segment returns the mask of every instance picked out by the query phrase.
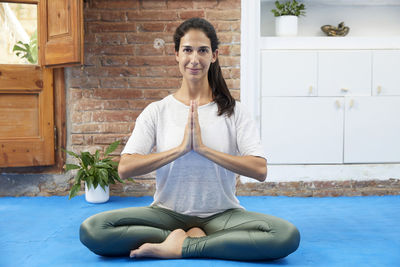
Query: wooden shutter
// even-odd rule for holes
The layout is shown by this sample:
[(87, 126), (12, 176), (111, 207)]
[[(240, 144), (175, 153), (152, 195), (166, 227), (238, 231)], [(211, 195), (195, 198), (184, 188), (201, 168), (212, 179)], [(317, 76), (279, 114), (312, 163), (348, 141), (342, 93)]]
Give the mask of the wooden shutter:
[(38, 66), (30, 65), (0, 65), (0, 167), (39, 166), (54, 164), (54, 140), (53, 73), (52, 69), (42, 69)]
[(39, 3), (39, 48), (40, 61), (42, 66), (51, 66), (49, 67), (83, 64), (83, 0), (41, 0)]

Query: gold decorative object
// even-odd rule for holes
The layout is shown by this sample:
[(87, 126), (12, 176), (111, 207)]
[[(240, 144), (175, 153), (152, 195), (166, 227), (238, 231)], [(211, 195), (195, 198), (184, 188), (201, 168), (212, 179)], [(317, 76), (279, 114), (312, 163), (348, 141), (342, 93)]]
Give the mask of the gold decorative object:
[(337, 27), (330, 25), (325, 25), (321, 27), (321, 30), (326, 34), (329, 36), (346, 36), (348, 33), (350, 29), (349, 27), (345, 26), (344, 27), (344, 22), (341, 22)]

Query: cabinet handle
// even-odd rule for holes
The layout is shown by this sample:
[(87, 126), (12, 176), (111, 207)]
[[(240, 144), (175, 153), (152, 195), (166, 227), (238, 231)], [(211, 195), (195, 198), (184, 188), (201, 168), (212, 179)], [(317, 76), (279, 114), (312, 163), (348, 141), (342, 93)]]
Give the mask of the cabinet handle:
[(348, 92), (350, 90), (347, 88), (341, 88), (341, 91), (344, 92)]
[(349, 105), (350, 108), (353, 108), (354, 104), (354, 99), (351, 99)]
[(379, 86), (377, 88), (377, 93), (380, 94), (381, 94), (382, 90), (382, 88), (383, 87)]
[(313, 86), (309, 86), (309, 94), (311, 95), (313, 92)]
[(336, 104), (339, 109), (341, 106), (340, 101), (338, 100), (336, 100)]

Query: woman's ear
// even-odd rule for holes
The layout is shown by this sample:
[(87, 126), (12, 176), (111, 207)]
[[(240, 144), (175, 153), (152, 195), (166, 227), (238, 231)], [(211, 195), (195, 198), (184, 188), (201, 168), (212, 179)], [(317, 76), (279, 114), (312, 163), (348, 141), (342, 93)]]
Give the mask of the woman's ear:
[(178, 53), (180, 52), (176, 51), (175, 50), (175, 54), (176, 62), (179, 63), (179, 54)]
[(217, 48), (213, 53), (212, 52), (213, 57), (211, 62), (214, 63), (215, 63), (215, 62), (218, 58), (218, 57), (219, 52)]

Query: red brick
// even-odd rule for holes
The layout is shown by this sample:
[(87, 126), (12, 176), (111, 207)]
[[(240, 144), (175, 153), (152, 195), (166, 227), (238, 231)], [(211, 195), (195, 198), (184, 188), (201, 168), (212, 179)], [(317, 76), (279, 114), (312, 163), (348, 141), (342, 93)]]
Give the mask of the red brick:
[(78, 112), (74, 111), (72, 112), (71, 121), (74, 123), (86, 123), (91, 122), (91, 117), (92, 113), (88, 111), (89, 112)]
[(96, 40), (98, 44), (112, 45), (116, 45), (127, 44), (126, 37), (124, 33), (97, 33), (96, 36)]
[(141, 23), (137, 23), (138, 27), (138, 30), (142, 32), (161, 32), (165, 31), (166, 25), (165, 23), (161, 22), (145, 22)]
[(136, 23), (134, 22), (96, 22), (94, 23), (90, 23), (89, 26), (89, 32), (95, 33), (104, 32), (136, 32)]
[(154, 100), (138, 99), (132, 99), (134, 100), (129, 100), (129, 104), (131, 109), (135, 109), (142, 110), (146, 107), (151, 103), (155, 101)]
[(168, 5), (168, 9), (189, 9), (193, 8), (193, 1), (189, 0), (168, 0), (167, 5)]
[(84, 21), (87, 22), (92, 21), (96, 21), (100, 20), (100, 14), (97, 10), (93, 10), (85, 9), (84, 12)]
[(129, 101), (127, 100), (108, 100), (103, 102), (103, 109), (106, 110), (118, 110), (129, 109)]
[(146, 9), (166, 9), (167, 6), (166, 1), (167, 0), (143, 0), (145, 1), (141, 1), (141, 8)]
[(142, 33), (127, 33), (126, 35), (127, 41), (129, 44), (133, 43), (137, 44), (138, 43), (149, 43), (153, 44), (154, 43), (154, 39), (158, 38), (162, 39), (167, 43), (172, 43), (173, 41), (173, 35), (174, 34), (162, 32), (164, 33), (158, 33), (150, 32), (144, 33), (140, 32)]
[(149, 65), (154, 66), (152, 65), (159, 66), (163, 66), (161, 65), (170, 66), (177, 65), (176, 61), (174, 56), (138, 56), (134, 57), (128, 58), (128, 65), (131, 66), (138, 66)]
[(139, 8), (139, 1), (137, 0), (131, 1), (133, 0), (111, 0), (113, 1), (107, 0), (93, 0), (91, 1), (90, 2), (90, 7), (92, 8), (105, 9), (124, 9), (122, 10), (129, 9), (135, 9)]
[(138, 68), (134, 67), (104, 67), (100, 70), (105, 74), (102, 76), (115, 77), (128, 77), (137, 76), (139, 75), (139, 71)]
[(118, 134), (120, 135), (112, 134), (99, 134), (93, 136), (93, 140), (94, 144), (104, 144), (108, 145), (118, 140), (120, 140), (126, 138), (126, 135), (124, 135)]
[(215, 8), (217, 6), (218, 2), (217, 0), (201, 0), (199, 1), (194, 1), (194, 8), (196, 9), (211, 8)]
[(82, 98), (74, 103), (75, 109), (77, 111), (83, 111), (94, 110), (98, 110), (102, 109), (104, 104), (103, 101), (99, 100), (90, 99), (86, 98)]
[(72, 127), (71, 132), (74, 133), (88, 133), (86, 134), (93, 133), (97, 133), (102, 131), (102, 125), (98, 123), (91, 123), (89, 124), (82, 124), (76, 125), (78, 124), (72, 124)]
[(93, 96), (94, 98), (109, 99), (130, 99), (143, 98), (143, 94), (142, 90), (132, 89), (127, 89), (111, 88), (113, 89), (107, 88), (99, 88), (94, 90)]
[(148, 20), (153, 21), (161, 20), (166, 21), (174, 21), (178, 18), (177, 15), (176, 11), (164, 10), (162, 12), (158, 11), (146, 10), (143, 10), (139, 11), (128, 11), (127, 13), (127, 17), (129, 21), (144, 21)]
[(175, 92), (177, 90), (165, 90), (161, 89), (155, 90), (147, 89), (145, 90), (144, 91), (144, 97), (147, 99), (152, 99), (159, 100)]
[(179, 70), (178, 66), (166, 67), (165, 66), (159, 67), (155, 66), (153, 67), (141, 67), (138, 69), (140, 78), (141, 77), (180, 77), (182, 76)]
[(153, 78), (151, 79), (139, 77), (136, 77), (132, 78), (128, 78), (129, 86), (132, 88), (176, 88), (180, 87), (181, 83), (181, 79), (179, 78)]
[(126, 21), (127, 20), (126, 13), (125, 11), (112, 11), (106, 10), (108, 11), (103, 11), (100, 13), (102, 22), (103, 21), (112, 22)]
[(188, 18), (198, 17), (203, 18), (205, 17), (205, 13), (204, 10), (190, 10), (188, 11), (179, 11), (179, 18), (183, 20), (190, 19)]
[(233, 56), (240, 56), (241, 54), (241, 46), (239, 45), (232, 45), (231, 48), (230, 55)]
[(148, 44), (144, 44), (142, 45), (136, 45), (136, 50), (135, 54), (141, 56), (161, 55), (165, 54), (164, 53), (164, 48), (158, 48), (160, 49), (154, 48), (154, 45)]
[(104, 88), (106, 87), (111, 88), (126, 88), (128, 87), (128, 83), (127, 78), (119, 78), (113, 77), (115, 78), (102, 78), (100, 79), (101, 87)]
[(240, 91), (238, 90), (231, 90), (230, 88), (230, 92), (232, 96), (235, 100), (240, 101)]
[(238, 56), (220, 56), (219, 59), (220, 66), (229, 67), (240, 67), (240, 57)]
[(126, 56), (103, 56), (100, 61), (102, 66), (120, 66), (127, 65), (127, 61)]
[(91, 78), (83, 76), (76, 78), (70, 78), (69, 81), (69, 85), (70, 87), (81, 88), (95, 88), (99, 86), (99, 80), (96, 78)]
[(233, 9), (229, 10), (207, 10), (206, 13), (206, 18), (210, 20), (219, 19), (223, 18), (223, 20), (240, 20), (241, 16), (241, 11), (236, 9)]
[(95, 122), (127, 122), (136, 120), (136, 119), (140, 113), (140, 111), (126, 111), (122, 112), (120, 110), (116, 111), (95, 111), (93, 112), (92, 121)]
[(168, 43), (170, 44), (166, 44), (165, 47), (165, 51), (166, 55), (170, 55), (175, 56), (175, 44), (173, 43)]
[(93, 144), (93, 139), (91, 135), (73, 134), (71, 136), (71, 144), (74, 145), (89, 145)]
[(240, 78), (240, 68), (232, 68), (231, 71), (231, 75), (230, 77), (234, 79), (236, 79)]
[(228, 21), (214, 20), (210, 20), (210, 22), (215, 28), (217, 32), (217, 34), (218, 36), (220, 32), (240, 32), (240, 20), (238, 21)]
[(112, 123), (102, 123), (101, 126), (101, 133), (112, 133), (127, 134), (133, 132), (134, 122), (122, 122), (118, 123), (114, 122)]
[(233, 89), (239, 89), (240, 87), (240, 80), (238, 79), (226, 79), (226, 81), (228, 88)]
[(177, 27), (183, 22), (181, 21), (176, 21), (174, 22), (170, 22), (166, 24), (166, 29), (165, 31), (171, 34), (172, 37), (174, 33), (175, 32)]
[(133, 45), (127, 45), (113, 46), (104, 45), (100, 46), (89, 46), (85, 48), (86, 53), (91, 53), (99, 55), (134, 55), (135, 51), (135, 46)]
[(97, 64), (99, 61), (99, 56), (95, 55), (92, 55), (88, 53), (85, 53), (84, 58), (84, 65), (87, 66), (93, 65), (97, 65)]
[(219, 53), (219, 55), (230, 55), (231, 47), (230, 45), (221, 45), (218, 47)]
[(241, 5), (241, 0), (221, 0), (217, 1), (219, 2), (216, 8), (219, 9), (225, 10), (226, 9), (239, 9), (240, 11)]
[(82, 90), (80, 89), (70, 88), (68, 89), (69, 99), (71, 103), (72, 103), (82, 98)]
[(239, 44), (240, 42), (240, 33), (228, 32), (223, 32), (218, 34), (218, 37), (222, 45), (223, 44)]

